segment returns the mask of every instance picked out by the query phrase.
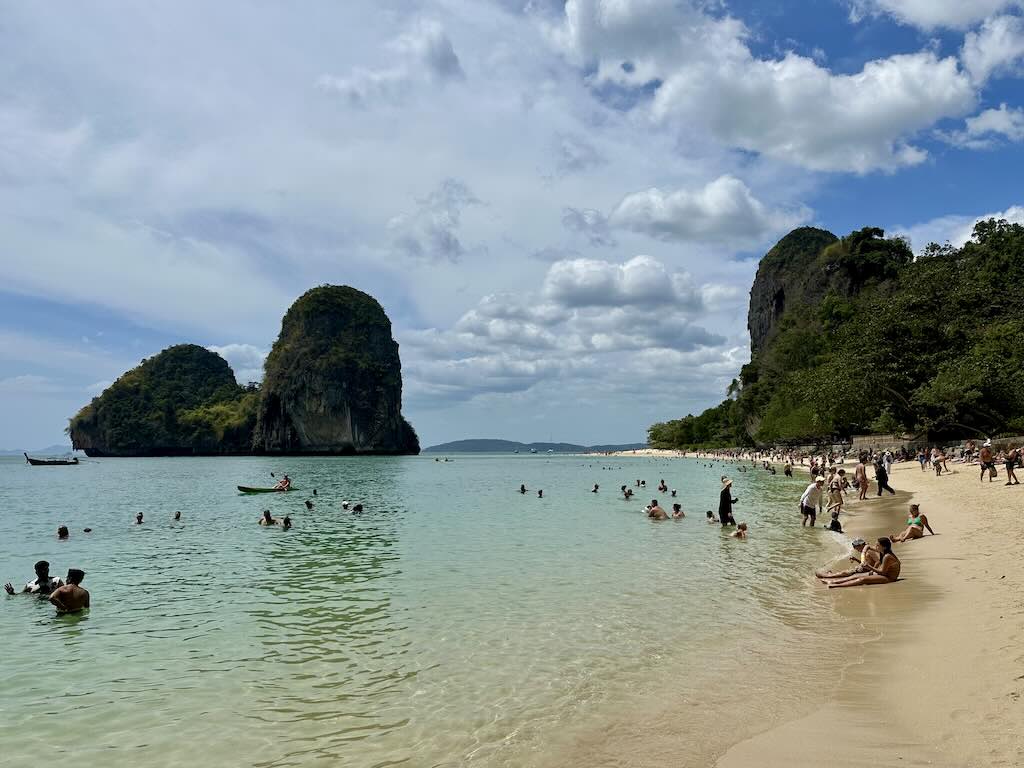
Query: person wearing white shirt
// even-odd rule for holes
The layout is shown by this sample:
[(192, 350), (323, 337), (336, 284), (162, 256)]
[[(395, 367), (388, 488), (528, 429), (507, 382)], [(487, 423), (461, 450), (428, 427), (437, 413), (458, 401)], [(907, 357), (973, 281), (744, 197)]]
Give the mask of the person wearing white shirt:
[(809, 484), (801, 497), (800, 502), (801, 515), (803, 515), (802, 526), (807, 526), (809, 521), (809, 526), (814, 527), (818, 509), (821, 499), (821, 494), (825, 481), (824, 476), (818, 476), (813, 483)]

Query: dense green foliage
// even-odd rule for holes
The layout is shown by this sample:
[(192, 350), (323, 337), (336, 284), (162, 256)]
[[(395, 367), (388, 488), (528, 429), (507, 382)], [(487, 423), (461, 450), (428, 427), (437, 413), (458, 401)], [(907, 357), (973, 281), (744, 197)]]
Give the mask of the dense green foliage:
[(962, 248), (932, 245), (916, 260), (901, 239), (885, 239), (882, 230), (865, 228), (793, 262), (799, 280), (811, 275), (821, 290), (819, 299), (790, 304), (730, 389), (729, 399), (700, 415), (653, 425), (649, 430), (650, 444), (661, 447), (812, 442), (869, 431), (927, 433), (936, 436), (993, 435), (1024, 430), (1024, 226), (991, 220), (977, 224), (973, 238)]
[(217, 354), (197, 345), (177, 345), (168, 348), (123, 375), (70, 420), (68, 431), (76, 448), (83, 448), (92, 455), (167, 455), (201, 453), (243, 453), (249, 450), (256, 413), (257, 391), (238, 386), (227, 362)]
[(267, 359), (263, 388), (254, 435), (254, 447), (261, 452), (348, 452), (419, 453), (417, 434), (400, 413), (402, 380), (398, 346), (391, 335), (391, 322), (374, 297), (350, 287), (324, 285), (305, 292), (289, 309), (283, 318), (281, 332)]

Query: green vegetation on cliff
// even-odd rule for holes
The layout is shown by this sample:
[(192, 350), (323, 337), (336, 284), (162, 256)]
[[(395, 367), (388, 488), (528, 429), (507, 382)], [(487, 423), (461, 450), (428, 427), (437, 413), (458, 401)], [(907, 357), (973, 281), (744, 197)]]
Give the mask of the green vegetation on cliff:
[(179, 455), (221, 453), (244, 453), (249, 451), (256, 413), (257, 391), (238, 386), (228, 363), (218, 355), (200, 346), (185, 344), (169, 347), (123, 375), (70, 420), (68, 432), (75, 447), (95, 456)]
[(788, 235), (761, 261), (751, 294), (748, 322), (753, 357), (729, 388), (728, 399), (704, 413), (650, 426), (649, 442), (656, 447), (726, 446), (824, 440), (869, 431), (927, 433), (935, 435), (996, 434), (1024, 428), (1024, 226), (991, 220), (977, 224), (973, 238), (962, 248), (932, 245), (916, 260), (904, 240), (885, 238), (882, 230), (867, 227), (839, 240), (822, 230), (800, 229)]
[(95, 456), (209, 455), (263, 453), (321, 454), (377, 453), (384, 454), (419, 453), (417, 433), (401, 415), (402, 378), (398, 347), (391, 335), (391, 323), (375, 298), (347, 286), (322, 286), (307, 292), (292, 305), (282, 322), (282, 331), (266, 362), (264, 385), (239, 387), (227, 362), (215, 353), (195, 345), (174, 345), (128, 371), (71, 419), (67, 430), (75, 447)]
[(256, 451), (272, 453), (419, 453), (419, 445), (415, 432), (401, 414), (402, 375), (398, 347), (391, 334), (391, 324), (380, 304), (371, 296), (348, 286), (321, 286), (304, 293), (285, 314), (280, 335), (267, 358), (254, 441)]

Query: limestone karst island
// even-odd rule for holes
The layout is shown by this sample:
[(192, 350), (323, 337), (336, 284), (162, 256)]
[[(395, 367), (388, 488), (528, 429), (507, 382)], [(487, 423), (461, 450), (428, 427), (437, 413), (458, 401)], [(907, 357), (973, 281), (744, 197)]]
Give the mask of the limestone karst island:
[(295, 455), (418, 454), (420, 445), (413, 427), (402, 417), (402, 379), (398, 345), (392, 337), (391, 324), (379, 303), (370, 295), (346, 286), (322, 286), (307, 291), (285, 313), (280, 334), (265, 363), (263, 385), (239, 386), (228, 363), (215, 353), (194, 344), (173, 345), (127, 372), (70, 419), (68, 430), (74, 447), (93, 457), (277, 454)]

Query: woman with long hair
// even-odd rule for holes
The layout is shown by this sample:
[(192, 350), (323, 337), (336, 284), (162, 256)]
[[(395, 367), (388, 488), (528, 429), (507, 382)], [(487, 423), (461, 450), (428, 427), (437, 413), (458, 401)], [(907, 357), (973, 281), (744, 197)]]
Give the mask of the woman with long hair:
[(901, 570), (901, 563), (892, 550), (892, 541), (887, 537), (882, 537), (877, 540), (877, 550), (881, 558), (879, 566), (875, 567), (865, 562), (864, 566), (868, 572), (847, 578), (830, 581), (827, 586), (832, 588), (891, 583), (897, 581)]
[(911, 504), (906, 523), (907, 527), (903, 532), (894, 535), (890, 537), (893, 543), (899, 542), (901, 543), (909, 540), (923, 538), (925, 529), (932, 535), (936, 533), (931, 529), (927, 516), (920, 512), (920, 508), (918, 504)]

